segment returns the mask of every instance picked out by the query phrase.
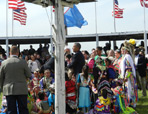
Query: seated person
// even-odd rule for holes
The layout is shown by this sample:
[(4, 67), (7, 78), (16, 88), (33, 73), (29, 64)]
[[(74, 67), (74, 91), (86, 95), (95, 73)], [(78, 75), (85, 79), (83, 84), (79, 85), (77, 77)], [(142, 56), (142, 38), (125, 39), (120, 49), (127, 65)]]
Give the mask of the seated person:
[(47, 101), (45, 93), (42, 91), (41, 90), (38, 94), (39, 99), (37, 99), (36, 103), (37, 107), (39, 110), (38, 114), (50, 114), (51, 110), (51, 107), (49, 107), (48, 101)]
[(50, 93), (49, 90), (50, 85), (54, 83), (54, 79), (51, 77), (51, 73), (49, 69), (48, 69), (44, 71), (44, 75), (45, 75), (40, 81), (40, 86), (41, 90), (45, 90), (44, 91), (48, 97)]
[(111, 114), (110, 111), (111, 100), (107, 95), (107, 90), (105, 89), (104, 88), (101, 92), (101, 96), (99, 97), (98, 98), (95, 105), (94, 110), (94, 114)]
[(50, 93), (50, 94), (48, 98), (48, 103), (51, 108), (51, 112), (53, 112), (50, 114), (55, 114), (54, 110), (55, 108), (54, 109), (55, 101), (55, 84), (51, 84), (49, 89)]

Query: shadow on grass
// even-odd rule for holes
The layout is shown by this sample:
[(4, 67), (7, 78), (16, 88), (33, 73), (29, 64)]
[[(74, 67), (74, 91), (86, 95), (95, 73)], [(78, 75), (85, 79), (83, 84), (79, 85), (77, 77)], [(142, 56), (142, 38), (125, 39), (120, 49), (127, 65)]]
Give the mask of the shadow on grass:
[(137, 105), (135, 110), (139, 113), (137, 114), (148, 114), (148, 105)]

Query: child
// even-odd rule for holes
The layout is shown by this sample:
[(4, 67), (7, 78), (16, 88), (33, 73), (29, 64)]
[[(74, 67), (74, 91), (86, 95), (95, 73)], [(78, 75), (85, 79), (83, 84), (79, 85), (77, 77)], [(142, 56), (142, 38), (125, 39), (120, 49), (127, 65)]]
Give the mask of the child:
[(6, 97), (4, 95), (2, 98), (2, 109), (0, 109), (0, 114), (7, 114), (7, 104)]
[(38, 86), (39, 86), (39, 81), (38, 72), (36, 71), (34, 71), (34, 78), (32, 79), (33, 87)]
[(101, 94), (100, 98), (99, 96), (98, 98), (95, 105), (94, 110), (94, 114), (112, 114), (110, 112), (110, 108), (111, 100), (107, 95), (107, 90), (106, 89), (102, 89)]
[(77, 112), (76, 111), (77, 106), (76, 103), (76, 84), (72, 79), (73, 75), (72, 77), (69, 73), (68, 76), (66, 72), (65, 74), (65, 81), (66, 95), (66, 113), (69, 114)]
[(121, 79), (117, 79), (116, 82), (117, 87), (113, 89), (112, 87), (111, 89), (113, 92), (115, 96), (115, 100), (116, 99), (114, 103), (115, 107), (114, 105), (114, 113), (118, 113), (116, 114), (120, 113), (124, 113), (122, 114), (127, 113), (131, 113), (132, 114), (132, 113), (136, 114), (136, 111), (133, 109), (127, 106), (127, 104), (125, 96), (122, 85), (124, 81)]
[[(114, 113), (120, 113), (121, 111), (121, 106), (120, 106), (122, 102), (122, 105), (125, 109), (125, 104), (123, 100), (123, 87), (122, 89), (123, 80), (121, 79), (116, 79), (115, 82), (116, 80), (116, 84), (117, 86), (113, 89), (112, 87), (111, 90), (113, 91), (115, 100), (113, 109), (114, 111)], [(121, 102), (120, 100), (121, 98)]]
[(51, 110), (51, 106), (50, 108), (47, 100), (45, 97), (45, 93), (42, 91), (41, 90), (38, 94), (39, 99), (36, 101), (37, 107), (39, 110), (38, 114), (50, 114)]
[(48, 93), (49, 96), (49, 88), (50, 84), (54, 83), (54, 80), (51, 76), (51, 71), (48, 69), (44, 71), (45, 78), (44, 76), (40, 81), (40, 86), (41, 90), (43, 90), (47, 93)]
[(50, 114), (55, 114), (54, 108), (55, 110), (54, 106), (55, 102), (55, 84), (51, 84), (49, 89), (50, 93), (50, 94), (48, 98), (48, 103), (50, 108), (51, 106), (51, 109), (52, 113)]
[(90, 76), (88, 74), (89, 67), (86, 65), (82, 68), (82, 73), (78, 75), (77, 84), (79, 88), (79, 108), (83, 108), (82, 109), (85, 114), (88, 110), (89, 112), (90, 104), (91, 106), (90, 101), (90, 91), (89, 87), (90, 83)]

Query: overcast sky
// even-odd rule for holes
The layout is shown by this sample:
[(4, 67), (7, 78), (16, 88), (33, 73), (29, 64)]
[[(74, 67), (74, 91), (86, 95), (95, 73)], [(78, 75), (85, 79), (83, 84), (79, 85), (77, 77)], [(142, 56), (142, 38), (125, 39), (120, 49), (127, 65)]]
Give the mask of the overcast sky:
[[(22, 26), (19, 22), (15, 21), (14, 22), (14, 36), (26, 36), (45, 35), (49, 35), (50, 33), (50, 25), (47, 16), (45, 8), (41, 6), (28, 3), (24, 3), (26, 4), (27, 11), (26, 9), (27, 17), (27, 21), (26, 26)], [(119, 8), (124, 8), (123, 19), (116, 19), (116, 28), (117, 32), (122, 32), (139, 31), (143, 31), (144, 27), (143, 20), (143, 8), (140, 4), (140, 0), (118, 0), (119, 4)], [(113, 0), (98, 0), (97, 5), (97, 19), (98, 23), (97, 25), (98, 31), (96, 32), (101, 33), (109, 33), (114, 32), (114, 20), (112, 16), (113, 6)], [(88, 25), (84, 26), (80, 29), (75, 27), (71, 28), (68, 29), (68, 33), (69, 35), (82, 34), (91, 34), (95, 33), (95, 3), (86, 3), (82, 4), (78, 4), (77, 6), (79, 10), (82, 14), (85, 19), (86, 21), (87, 19)], [(6, 36), (6, 0), (0, 0), (0, 37), (5, 36)], [(9, 36), (13, 35), (12, 34), (12, 10), (10, 9), (8, 10), (9, 22), (8, 21), (9, 26), (8, 30), (9, 32)], [(146, 31), (148, 28), (148, 9), (146, 9)], [(47, 10), (50, 17), (50, 7), (48, 7)], [(89, 43), (89, 47), (90, 45), (93, 49), (93, 43)], [(85, 47), (84, 43), (82, 47), (83, 48), (84, 47), (85, 49)], [(104, 45), (105, 41), (103, 44)]]

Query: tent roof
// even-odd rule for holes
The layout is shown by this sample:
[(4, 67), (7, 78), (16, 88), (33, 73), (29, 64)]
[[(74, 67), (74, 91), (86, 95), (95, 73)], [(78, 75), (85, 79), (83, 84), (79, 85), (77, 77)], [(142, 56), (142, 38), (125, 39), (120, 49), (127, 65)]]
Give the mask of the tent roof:
[[(123, 40), (128, 39), (126, 40), (133, 38), (133, 39), (137, 39), (141, 40), (144, 39), (144, 35), (143, 32), (122, 32), (118, 33), (106, 33), (98, 34), (99, 38), (99, 41), (106, 41)], [(49, 36), (20, 36), (12, 37), (8, 37), (9, 41), (9, 44), (33, 44), (46, 43), (50, 43), (50, 41), (51, 35), (47, 35)], [(87, 35), (70, 35), (66, 36), (66, 40), (69, 42), (85, 42), (96, 41), (96, 34), (91, 34)], [(5, 41), (6, 37), (0, 37), (0, 44), (5, 44)]]

